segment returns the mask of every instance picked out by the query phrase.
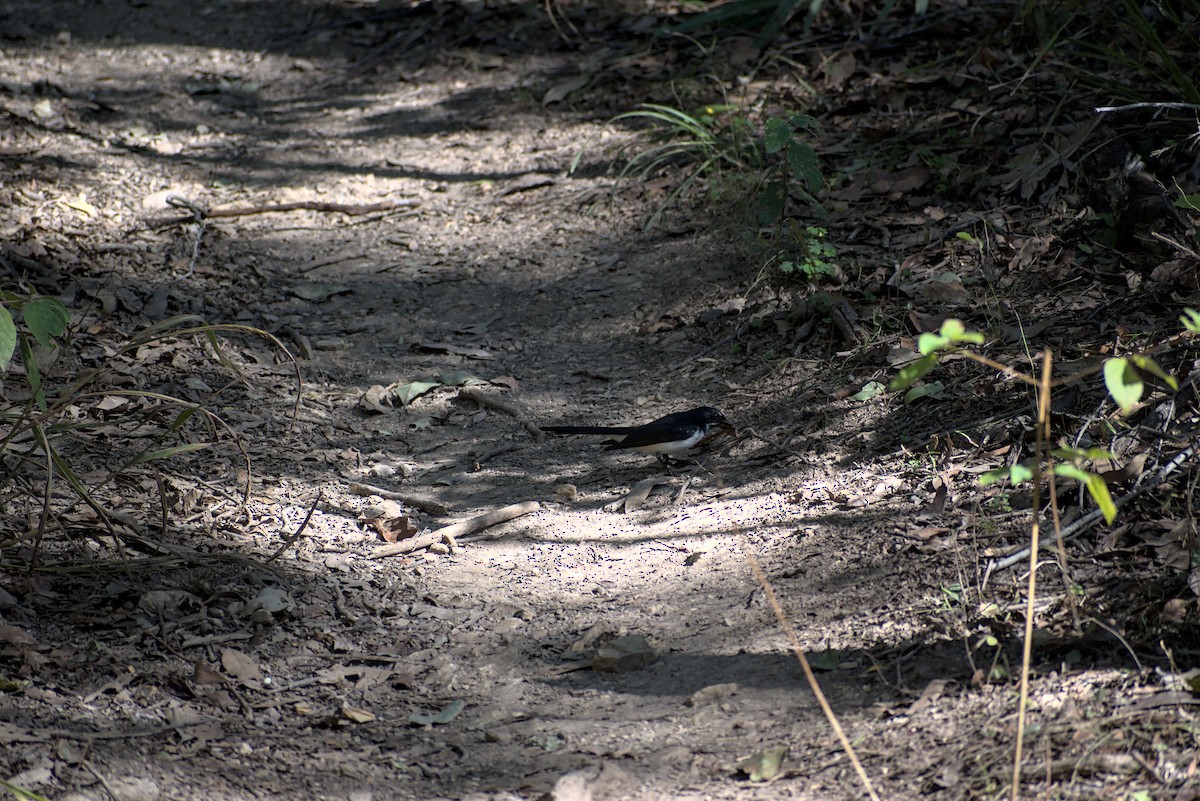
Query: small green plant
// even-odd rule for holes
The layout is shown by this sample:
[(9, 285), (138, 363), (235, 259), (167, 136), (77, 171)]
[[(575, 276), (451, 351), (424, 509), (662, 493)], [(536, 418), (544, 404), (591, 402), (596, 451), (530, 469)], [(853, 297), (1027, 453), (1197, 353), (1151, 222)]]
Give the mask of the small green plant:
[[(32, 341), (49, 350), (67, 330), (71, 313), (53, 298), (0, 291), (0, 364), (7, 365), (14, 353), (19, 353), (30, 392), (18, 401), (11, 392), (0, 406), (0, 418), (8, 424), (0, 437), (0, 473), (43, 508), (32, 540), (34, 557), (52, 524), (65, 531), (71, 526), (58, 518), (76, 504), (64, 506), (63, 500), (71, 494), (90, 509), (121, 552), (120, 536), (97, 488), (148, 462), (170, 459), (216, 446), (221, 430), (245, 458), (247, 482), (250, 476), (248, 456), (237, 432), (208, 408), (212, 400), (192, 401), (155, 391), (115, 388), (106, 379), (110, 371), (100, 368), (73, 375), (60, 384), (46, 379), (37, 365)], [(248, 334), (266, 338), (290, 358), (281, 341), (271, 333), (242, 325), (209, 325), (188, 314), (157, 323), (115, 350), (114, 362), (164, 340), (196, 337), (204, 340), (215, 360), (240, 378), (242, 373), (226, 353), (218, 336), (223, 333)], [(110, 468), (82, 472), (73, 462), (74, 444), (82, 438), (104, 436)], [(135, 417), (142, 419), (136, 438), (123, 438), (121, 427)], [(55, 484), (65, 483), (69, 493), (56, 492)]]
[(676, 164), (691, 164), (691, 169), (652, 214), (645, 225), (648, 230), (656, 225), (664, 210), (702, 177), (727, 170), (740, 175), (750, 175), (764, 169), (772, 156), (781, 155), (776, 174), (760, 186), (754, 207), (762, 224), (776, 224), (783, 220), (789, 196), (797, 196), (811, 207), (821, 210), (815, 194), (824, 184), (815, 150), (805, 139), (805, 134), (815, 129), (816, 121), (807, 115), (796, 114), (787, 119), (773, 117), (767, 120), (763, 137), (757, 136), (752, 122), (741, 107), (731, 104), (709, 104), (691, 113), (660, 104), (643, 104), (636, 109), (617, 116), (613, 121), (640, 120), (652, 123), (657, 142), (629, 159), (618, 177), (622, 179), (635, 175), (644, 182), (667, 167)]
[[(983, 333), (967, 331), (960, 320), (950, 319), (945, 321), (937, 333), (925, 332), (918, 339), (918, 350), (923, 356), (901, 369), (889, 386), (892, 391), (906, 390), (905, 402), (928, 395), (916, 382), (931, 371), (945, 355), (957, 353), (1035, 386), (1042, 386), (1038, 380), (972, 351), (963, 349), (963, 345), (979, 345), (984, 343)], [(1097, 449), (1085, 450), (1061, 447), (1047, 452), (1053, 461), (1044, 465), (1038, 461), (1017, 463), (1009, 467), (984, 474), (979, 481), (985, 485), (1006, 476), (1013, 485), (1036, 479), (1040, 475), (1061, 476), (1078, 481), (1090, 494), (1109, 524), (1116, 518), (1116, 507), (1102, 477), (1081, 467), (1084, 462), (1112, 458), (1107, 452)], [(1175, 389), (1179, 385), (1151, 357), (1141, 354), (1132, 354), (1108, 359), (1102, 367), (1106, 388), (1125, 414), (1131, 411), (1144, 393), (1144, 375), (1153, 375)], [(1200, 331), (1200, 313), (1193, 312), (1181, 320), (1185, 326), (1194, 325)], [(1091, 370), (1065, 380), (1072, 381), (1097, 371)]]
[[(66, 332), (70, 319), (70, 314), (60, 302), (53, 298), (32, 294), (20, 294), (4, 290), (0, 294), (0, 376), (5, 372), (14, 353), (19, 346), (24, 373), (35, 401), (43, 412), (47, 407), (42, 384), (42, 378), (27, 334), (32, 334), (35, 340), (47, 351), (55, 347), (54, 338), (62, 336)], [(20, 330), (10, 309), (15, 310), (23, 320), (25, 330)]]
[(781, 260), (778, 265), (778, 270), (785, 275), (798, 275), (810, 280), (834, 275), (838, 272), (836, 266), (829, 261), (837, 256), (836, 248), (824, 240), (828, 230), (817, 226), (807, 226), (801, 231), (797, 225), (792, 226), (797, 241), (799, 253), (796, 258)]
[(748, 120), (731, 104), (710, 104), (692, 113), (660, 104), (643, 104), (635, 110), (618, 115), (613, 121), (628, 120), (644, 120), (654, 124), (660, 142), (633, 156), (618, 175), (623, 179), (635, 173), (643, 181), (671, 164), (690, 163), (694, 165), (684, 180), (672, 190), (647, 221), (645, 228), (649, 229), (655, 226), (664, 210), (702, 176), (728, 167), (746, 173), (759, 166), (760, 160)]
[(816, 194), (825, 183), (815, 150), (805, 139), (805, 134), (815, 131), (817, 123), (810, 115), (797, 113), (787, 119), (772, 117), (767, 120), (763, 139), (764, 149), (768, 155), (783, 154), (777, 176), (767, 182), (760, 193), (758, 207), (760, 222), (765, 225), (774, 224), (783, 219), (787, 209), (787, 199), (794, 192), (812, 209), (821, 209)]

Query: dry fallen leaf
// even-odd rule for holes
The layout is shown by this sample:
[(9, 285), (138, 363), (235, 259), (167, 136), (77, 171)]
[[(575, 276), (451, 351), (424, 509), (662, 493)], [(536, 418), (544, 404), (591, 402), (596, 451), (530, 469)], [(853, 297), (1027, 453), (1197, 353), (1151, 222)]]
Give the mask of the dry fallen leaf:
[(235, 649), (229, 648), (223, 648), (221, 654), (222, 665), (226, 672), (243, 684), (254, 685), (261, 683), (262, 677), (261, 671), (255, 661), (248, 655)]

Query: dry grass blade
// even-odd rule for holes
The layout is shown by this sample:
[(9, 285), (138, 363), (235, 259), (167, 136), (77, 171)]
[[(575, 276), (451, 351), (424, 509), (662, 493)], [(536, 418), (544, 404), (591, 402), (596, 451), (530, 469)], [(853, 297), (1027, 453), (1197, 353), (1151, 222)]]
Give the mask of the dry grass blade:
[[(1012, 779), (1011, 800), (1017, 801), (1020, 794), (1020, 778), (1026, 715), (1029, 693), (1029, 675), (1032, 651), (1033, 630), (1036, 611), (1036, 579), (1038, 560), (1040, 528), (1039, 519), (1041, 479), (1043, 475), (1052, 475), (1053, 464), (1049, 446), (1051, 375), (1052, 356), (1048, 348), (1044, 351), (1038, 398), (1038, 420), (1036, 428), (1036, 453), (1032, 492), (1033, 519), (1031, 524), (1030, 565), (1028, 583), (1016, 737)], [(1044, 462), (1048, 466), (1044, 472), (1041, 466)]]
[(879, 801), (879, 797), (830, 705), (827, 700), (805, 655), (804, 650), (795, 631), (783, 610), (774, 592), (773, 588), (753, 553), (747, 551), (751, 567), (791, 644), (804, 673), (817, 701), (853, 766), (865, 790), (872, 801)]

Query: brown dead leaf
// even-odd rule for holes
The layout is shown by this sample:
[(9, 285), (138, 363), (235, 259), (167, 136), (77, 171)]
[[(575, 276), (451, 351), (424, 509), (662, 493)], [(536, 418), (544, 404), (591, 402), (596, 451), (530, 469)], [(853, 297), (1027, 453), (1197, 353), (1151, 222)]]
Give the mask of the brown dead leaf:
[(37, 641), (30, 635), (22, 629), (11, 625), (4, 624), (0, 626), (0, 640), (12, 645), (25, 646), (33, 646), (37, 645)]
[(194, 664), (192, 680), (195, 685), (222, 685), (226, 683), (226, 679), (217, 671), (205, 663), (197, 661)]
[(919, 712), (928, 707), (942, 696), (950, 680), (938, 679), (929, 682), (918, 699), (912, 704), (908, 711), (909, 714), (914, 714)]
[(413, 519), (408, 514), (400, 517), (388, 519), (380, 525), (379, 521), (372, 521), (376, 526), (381, 538), (388, 543), (394, 543), (400, 540), (407, 539), (418, 533), (419, 528)]
[(244, 685), (258, 685), (262, 679), (262, 674), (256, 663), (249, 655), (232, 648), (223, 648), (221, 654), (222, 665), (226, 672)]
[(367, 710), (348, 706), (343, 706), (341, 712), (344, 717), (356, 723), (365, 723), (374, 721), (377, 719), (375, 715)]

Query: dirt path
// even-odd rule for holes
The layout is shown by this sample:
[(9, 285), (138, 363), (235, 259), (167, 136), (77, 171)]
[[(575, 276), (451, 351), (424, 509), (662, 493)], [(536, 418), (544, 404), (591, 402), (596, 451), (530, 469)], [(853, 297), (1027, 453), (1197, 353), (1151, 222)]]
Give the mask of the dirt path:
[[(605, 122), (679, 55), (652, 50), (643, 16), (597, 16), (588, 44), (566, 43), (535, 6), (108, 2), (91, 4), (13, 3), (0, 19), (4, 47), (3, 226), (8, 269), (79, 310), (89, 337), (112, 340), (176, 313), (267, 329), (298, 353), (305, 383), (297, 422), (290, 423), (295, 389), (269, 342), (233, 337), (232, 356), (252, 380), (233, 384), (191, 338), (140, 351), (124, 362), (130, 382), (206, 402), (246, 439), (252, 462), (251, 503), (237, 507), (242, 465), (233, 447), (163, 466), (182, 524), (123, 568), (49, 571), (35, 582), (11, 577), (2, 613), (31, 640), (9, 633), (4, 668), (28, 683), (0, 701), (1, 776), (56, 798), (540, 798), (862, 798), (862, 791), (803, 678), (747, 561), (761, 560), (868, 771), (892, 798), (991, 796), (1010, 752), (1013, 686), (980, 681), (981, 671), (1012, 658), (1014, 641), (982, 647), (989, 626), (953, 594), (978, 584), (985, 540), (940, 540), (956, 517), (932, 508), (937, 470), (902, 448), (903, 432), (955, 424), (888, 406), (830, 399), (866, 377), (844, 356), (781, 359), (757, 347), (731, 302), (764, 293), (722, 199), (673, 216), (651, 233), (640, 228), (664, 190), (611, 192), (610, 165), (633, 135)], [(605, 451), (588, 438), (537, 439), (513, 417), (458, 395), (462, 383), (514, 405), (536, 422), (637, 422), (704, 403), (719, 407), (749, 434), (703, 454), (703, 467), (667, 477), (637, 510), (622, 504), (632, 485), (659, 472), (652, 458)], [(379, 541), (352, 481), (415, 494), (450, 511), (405, 510), (424, 529), (528, 500), (541, 507), (450, 551), (372, 560)], [(1040, 677), (1042, 752), (1067, 753), (1083, 700), (1132, 686), (1122, 654)], [(195, 257), (196, 226), (147, 224), (174, 214), (168, 195), (224, 210), (293, 202), (400, 206), (358, 214), (301, 210), (208, 218)], [(590, 669), (597, 647), (628, 634), (645, 638), (653, 657), (637, 652), (611, 672)], [(790, 749), (780, 777), (765, 785), (738, 773), (739, 760), (781, 745)], [(111, 508), (156, 510), (162, 483), (105, 488)], [(404, 407), (380, 405), (372, 388), (425, 380), (437, 385)], [(114, 441), (71, 440), (72, 459), (104, 461)], [(48, 543), (61, 565), (109, 546)], [(1090, 775), (1127, 776), (1134, 768), (1093, 758)], [(272, 562), (237, 555), (272, 555), (298, 529), (302, 534)]]

